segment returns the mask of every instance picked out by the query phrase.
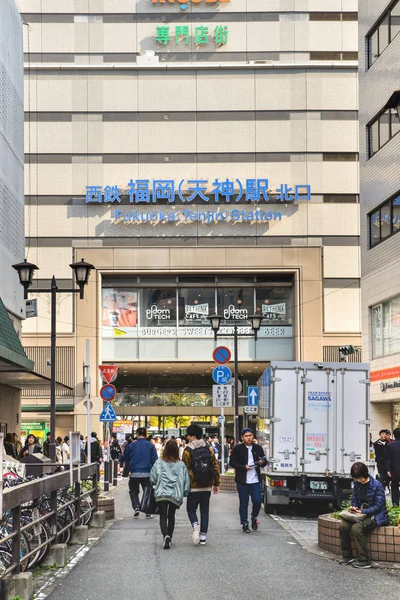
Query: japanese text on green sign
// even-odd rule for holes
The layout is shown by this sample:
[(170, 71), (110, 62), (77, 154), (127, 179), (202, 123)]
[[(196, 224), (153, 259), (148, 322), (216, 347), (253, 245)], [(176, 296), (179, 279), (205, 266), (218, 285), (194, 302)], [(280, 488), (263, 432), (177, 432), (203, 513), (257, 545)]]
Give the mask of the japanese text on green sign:
[[(198, 46), (207, 45), (211, 39), (214, 39), (216, 45), (220, 46), (228, 44), (228, 35), (229, 33), (228, 26), (222, 25), (216, 26), (213, 31), (210, 31), (208, 26), (201, 25), (194, 28), (194, 44)], [(157, 32), (156, 41), (162, 45), (166, 45), (171, 41), (175, 41), (176, 45), (182, 44), (189, 45), (190, 39), (190, 31), (189, 26), (176, 25), (174, 34), (169, 26), (161, 26), (157, 27)]]

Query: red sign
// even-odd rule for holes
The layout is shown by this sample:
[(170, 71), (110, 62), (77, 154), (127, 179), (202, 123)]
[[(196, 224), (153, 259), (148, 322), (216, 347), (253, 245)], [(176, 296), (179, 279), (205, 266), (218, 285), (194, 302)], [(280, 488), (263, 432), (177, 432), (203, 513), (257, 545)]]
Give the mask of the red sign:
[(372, 382), (395, 378), (400, 376), (400, 367), (396, 365), (396, 367), (389, 368), (376, 371), (371, 371), (370, 376), (370, 381)]
[(231, 360), (231, 353), (230, 349), (224, 346), (218, 346), (214, 351), (212, 356), (214, 361), (218, 364), (223, 365), (227, 363)]
[(99, 365), (99, 369), (103, 380), (107, 383), (110, 383), (115, 380), (119, 366), (115, 365)]

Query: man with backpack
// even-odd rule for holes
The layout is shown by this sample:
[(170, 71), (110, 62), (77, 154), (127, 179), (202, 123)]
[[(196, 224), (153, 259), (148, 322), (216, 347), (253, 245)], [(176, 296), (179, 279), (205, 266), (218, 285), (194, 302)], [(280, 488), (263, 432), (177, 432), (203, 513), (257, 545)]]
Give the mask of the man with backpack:
[[(212, 490), (214, 494), (219, 493), (220, 477), (217, 460), (213, 448), (209, 447), (202, 437), (202, 428), (197, 425), (190, 425), (187, 429), (187, 437), (189, 442), (184, 451), (182, 459), (188, 469), (190, 480), (190, 491), (187, 500), (187, 508), (188, 516), (193, 528), (193, 533), (192, 537), (194, 544), (205, 545), (209, 522), (209, 505)], [(200, 525), (197, 515), (197, 510), (200, 506)]]

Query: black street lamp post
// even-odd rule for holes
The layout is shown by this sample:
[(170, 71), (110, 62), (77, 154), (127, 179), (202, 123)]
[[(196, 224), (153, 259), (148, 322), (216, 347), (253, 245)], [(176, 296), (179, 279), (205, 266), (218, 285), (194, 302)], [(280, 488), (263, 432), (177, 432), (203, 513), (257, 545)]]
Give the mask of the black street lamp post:
[[(55, 436), (56, 414), (56, 310), (56, 298), (58, 293), (80, 293), (80, 299), (84, 299), (84, 287), (88, 282), (90, 273), (95, 267), (91, 264), (85, 262), (83, 258), (80, 262), (72, 263), (70, 266), (75, 274), (75, 279), (79, 289), (75, 288), (69, 289), (58, 289), (55, 276), (52, 277), (50, 289), (38, 288), (30, 292), (35, 294), (46, 293), (51, 293), (51, 354), (50, 399), (50, 431), (51, 435), (50, 440), (49, 454), (52, 462), (56, 462), (56, 449)], [(28, 299), (29, 288), (32, 284), (34, 272), (39, 269), (35, 264), (28, 263), (26, 258), (23, 262), (11, 266), (18, 272), (21, 285), (24, 287), (24, 299)]]
[[(239, 408), (238, 371), (238, 337), (254, 337), (255, 341), (257, 341), (257, 335), (261, 326), (262, 316), (255, 314), (250, 316), (251, 325), (253, 330), (253, 334), (238, 334), (238, 324), (236, 321), (233, 325), (234, 353), (234, 434), (235, 442), (239, 442)], [(224, 320), (222, 316), (216, 314), (209, 317), (211, 323), (211, 327), (214, 332), (214, 339), (217, 340), (218, 335), (222, 337), (231, 337), (227, 334), (218, 334), (221, 324), (221, 321)]]

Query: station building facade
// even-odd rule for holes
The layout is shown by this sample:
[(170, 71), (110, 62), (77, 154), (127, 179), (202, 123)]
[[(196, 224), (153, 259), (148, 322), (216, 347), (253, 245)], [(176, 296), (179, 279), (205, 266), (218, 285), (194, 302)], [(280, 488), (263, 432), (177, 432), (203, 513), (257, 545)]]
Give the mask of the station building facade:
[[(58, 298), (58, 380), (73, 388), (58, 398), (58, 431), (83, 430), (86, 410), (82, 382), (86, 338), (91, 344), (93, 415), (100, 413), (98, 363), (120, 364), (117, 387), (120, 394), (141, 396), (159, 390), (210, 391), (214, 341), (207, 317), (218, 311), (225, 319), (219, 343), (232, 347), (232, 324), (238, 321), (241, 335), (251, 334), (249, 316), (255, 312), (265, 317), (256, 343), (251, 336), (239, 338), (239, 370), (244, 379), (254, 383), (270, 359), (337, 360), (340, 344), (361, 344), (360, 293), (358, 138), (357, 7), (356, 0), (328, 0), (322, 13), (319, 0), (300, 1), (156, 2), (149, 0), (68, 0), (59, 5), (49, 1), (19, 0), (27, 29), (25, 39), (26, 236), (30, 259), (40, 267), (38, 284), (45, 284), (54, 273), (60, 286), (71, 282), (70, 262), (83, 257), (97, 268), (82, 302), (64, 294)], [(39, 297), (39, 316), (24, 323), (24, 344), (29, 355), (46, 371), (50, 324), (48, 299)], [(29, 420), (46, 418), (49, 401), (42, 393), (24, 397), (25, 415)], [(149, 414), (149, 407), (119, 407), (118, 414)], [(195, 405), (187, 410), (204, 415), (207, 409)], [(154, 415), (174, 408), (150, 407)]]
[(400, 44), (400, 2), (383, 0), (375, 2), (368, 0), (360, 4), (360, 25), (359, 38), (360, 60), (360, 135), (361, 221), (362, 291), (362, 322), (364, 359), (371, 363), (371, 385), (372, 417), (376, 432), (381, 428), (392, 429), (400, 425), (400, 265), (400, 236), (396, 235), (399, 230), (400, 204), (400, 184), (399, 171), (400, 149), (400, 70), (399, 66)]

